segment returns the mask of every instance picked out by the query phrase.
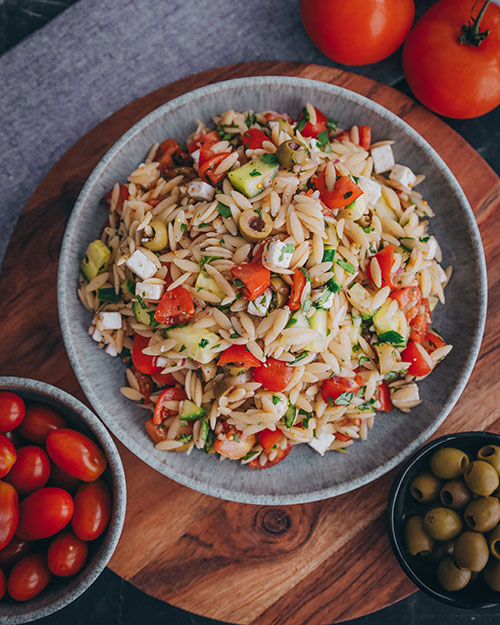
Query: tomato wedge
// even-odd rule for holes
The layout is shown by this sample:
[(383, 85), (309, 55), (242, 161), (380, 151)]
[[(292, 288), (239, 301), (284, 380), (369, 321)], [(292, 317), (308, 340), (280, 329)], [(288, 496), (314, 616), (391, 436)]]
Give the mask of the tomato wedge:
[(181, 401), (187, 398), (185, 391), (177, 387), (172, 387), (164, 390), (160, 395), (156, 403), (153, 419), (153, 425), (160, 425), (166, 418), (173, 413), (165, 406), (165, 402), (170, 401)]
[(231, 272), (234, 278), (239, 280), (243, 283), (242, 294), (248, 300), (253, 301), (267, 289), (270, 284), (270, 271), (260, 263), (254, 262), (250, 262), (231, 267)]
[(364, 193), (349, 176), (342, 176), (337, 179), (333, 190), (328, 190), (325, 179), (325, 170), (321, 175), (314, 180), (315, 185), (320, 194), (321, 201), (329, 208), (333, 210), (343, 208), (352, 203)]
[(293, 280), (288, 304), (290, 309), (294, 311), (299, 310), (300, 308), (301, 297), (307, 282), (307, 279), (303, 271), (299, 268), (294, 270)]
[[(394, 261), (394, 244), (390, 244), (377, 253), (375, 256), (378, 262), (381, 272), (381, 287), (389, 286), (392, 290), (397, 286), (393, 283), (392, 268)], [(368, 262), (366, 271), (369, 279), (375, 284), (372, 277), (369, 263)]]
[(144, 337), (136, 333), (134, 336), (131, 354), (134, 367), (140, 372), (144, 374), (150, 374), (158, 370), (156, 363), (156, 357), (144, 354), (143, 351), (149, 344), (149, 337)]
[(406, 348), (401, 352), (401, 357), (404, 362), (409, 362), (411, 363), (408, 369), (408, 374), (418, 377), (427, 375), (432, 369), (418, 348), (417, 344), (414, 340), (410, 340)]
[(290, 444), (284, 449), (279, 449), (275, 457), (272, 461), (266, 458), (266, 461), (262, 466), (259, 461), (259, 457), (255, 458), (249, 463), (248, 463), (251, 468), (256, 469), (265, 469), (274, 466), (283, 460), (288, 456), (293, 446)]
[(335, 439), (341, 442), (347, 442), (351, 440), (351, 437), (339, 432), (335, 432)]
[[(328, 131), (328, 125), (327, 127), (328, 118), (319, 110), (315, 107), (316, 117), (316, 121), (314, 125), (309, 121), (310, 117), (306, 108), (304, 108), (297, 122), (297, 127), (304, 137), (312, 137), (316, 138), (322, 131)], [(301, 128), (302, 124), (304, 128)]]
[[(354, 378), (349, 378), (338, 376), (334, 376), (323, 381), (321, 392), (324, 401), (333, 406), (341, 395), (348, 393), (356, 394), (361, 387), (362, 379), (359, 375)], [(346, 397), (346, 402), (338, 405), (344, 405), (351, 400)]]
[(216, 130), (214, 130), (208, 133), (202, 134), (195, 140), (190, 141), (188, 144), (188, 152), (191, 154), (199, 148), (201, 153), (201, 147), (204, 145), (208, 147), (215, 144), (221, 140)]
[(431, 353), (437, 349), (443, 347), (447, 345), (445, 341), (434, 331), (430, 331), (426, 333), (423, 345), (427, 352)]
[(281, 430), (277, 429), (275, 430), (265, 429), (257, 433), (258, 440), (263, 449), (268, 454), (273, 448), (281, 438), (283, 436)]
[(175, 379), (171, 373), (162, 374), (160, 369), (159, 371), (152, 372), (151, 376), (152, 380), (159, 386), (172, 386), (176, 383)]
[(251, 367), (257, 367), (262, 364), (252, 353), (248, 351), (245, 345), (232, 345), (221, 353), (217, 365), (222, 366), (228, 364), (232, 364), (237, 366), (250, 368)]
[[(230, 152), (220, 152), (222, 153), (217, 153), (212, 156), (202, 164), (199, 165), (199, 170), (198, 172), (201, 179), (210, 184), (215, 185), (222, 181), (227, 174), (227, 171), (216, 174), (215, 171), (217, 167), (225, 158), (231, 154)], [(200, 156), (201, 158), (201, 151)]]
[[(121, 215), (123, 208), (124, 202), (129, 199), (130, 196), (128, 188), (128, 185), (122, 184), (119, 187), (119, 195), (115, 210), (118, 215)], [(112, 188), (104, 197), (110, 205), (113, 191)]]
[(404, 312), (406, 319), (409, 323), (418, 315), (421, 298), (421, 291), (419, 287), (412, 286), (414, 287), (407, 287), (393, 291), (390, 295), (390, 297), (398, 301), (400, 309)]
[(253, 370), (253, 377), (256, 382), (261, 383), (264, 388), (271, 391), (276, 392), (284, 390), (292, 378), (293, 372), (293, 368), (285, 362), (272, 358), (268, 358), (265, 363)]
[(159, 163), (159, 168), (161, 172), (174, 167), (189, 164), (188, 156), (181, 148), (178, 142), (174, 139), (169, 138), (161, 143), (156, 154), (155, 158)]
[(371, 127), (366, 125), (358, 126), (359, 138), (359, 144), (363, 149), (368, 150), (371, 144), (371, 137), (372, 133), (371, 131)]
[(263, 142), (266, 141), (270, 141), (269, 137), (262, 131), (258, 129), (251, 128), (242, 134), (242, 142), (246, 149), (258, 149), (262, 148)]
[(377, 398), (380, 404), (380, 408), (378, 410), (386, 412), (390, 412), (393, 407), (390, 397), (390, 392), (389, 388), (385, 382), (381, 382), (378, 387), (377, 392)]
[(421, 302), (418, 308), (418, 312), (410, 324), (411, 328), (411, 333), (410, 338), (419, 343), (424, 341), (431, 323), (431, 314), (428, 299), (422, 298)]
[(195, 305), (189, 292), (183, 286), (179, 286), (169, 291), (166, 291), (162, 297), (158, 305), (154, 316), (157, 322), (168, 326), (175, 325), (186, 322), (195, 315)]
[(146, 431), (149, 435), (155, 444), (156, 444), (162, 441), (167, 440), (167, 434), (168, 428), (160, 424), (155, 424), (152, 417), (145, 422)]

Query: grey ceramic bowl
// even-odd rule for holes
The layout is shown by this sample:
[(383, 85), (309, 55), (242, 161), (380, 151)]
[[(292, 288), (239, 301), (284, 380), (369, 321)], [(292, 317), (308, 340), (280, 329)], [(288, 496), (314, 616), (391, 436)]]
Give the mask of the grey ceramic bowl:
[(13, 625), (29, 622), (49, 615), (61, 609), (76, 599), (93, 583), (106, 566), (116, 547), (123, 527), (126, 505), (126, 485), (122, 462), (114, 441), (99, 419), (84, 405), (71, 395), (53, 386), (36, 380), (14, 377), (0, 377), (0, 390), (7, 390), (16, 393), (26, 401), (42, 402), (52, 407), (64, 417), (70, 426), (92, 438), (104, 452), (108, 461), (108, 466), (103, 476), (112, 491), (113, 504), (110, 522), (106, 531), (102, 536), (88, 544), (89, 552), (87, 563), (79, 574), (70, 578), (53, 578), (47, 588), (38, 597), (26, 602), (16, 602), (6, 595), (0, 602), (0, 622), (4, 625)]
[[(134, 453), (149, 465), (174, 480), (205, 493), (230, 500), (259, 504), (292, 504), (322, 499), (352, 490), (381, 476), (399, 463), (427, 439), (445, 418), (461, 394), (476, 360), (484, 327), (487, 294), (485, 262), (479, 233), (470, 207), (459, 185), (443, 161), (418, 133), (383, 107), (353, 92), (321, 82), (291, 77), (268, 76), (237, 79), (214, 84), (186, 94), (160, 107), (131, 128), (106, 154), (91, 174), (78, 198), (64, 236), (59, 266), (58, 301), (63, 337), (73, 368), (90, 402), (112, 432)], [(145, 156), (153, 143), (171, 136), (183, 142), (195, 128), (195, 119), (209, 121), (212, 116), (230, 108), (285, 111), (296, 117), (307, 101), (312, 102), (331, 119), (338, 119), (342, 128), (358, 123), (372, 126), (375, 141), (387, 138), (395, 140), (394, 149), (397, 161), (427, 176), (419, 188), (436, 211), (437, 217), (431, 221), (431, 229), (440, 241), (445, 263), (454, 265), (453, 277), (447, 289), (447, 305), (435, 312), (435, 324), (454, 345), (453, 351), (433, 374), (421, 383), (422, 404), (408, 416), (396, 412), (379, 417), (366, 442), (353, 445), (346, 454), (331, 453), (322, 458), (305, 445), (297, 447), (287, 460), (262, 473), (229, 461), (221, 463), (214, 457), (197, 451), (189, 456), (158, 451), (153, 446), (144, 428), (146, 413), (124, 398), (118, 391), (124, 380), (124, 364), (100, 351), (86, 333), (92, 316), (79, 303), (76, 293), (81, 259), (89, 242), (98, 236), (106, 217), (99, 202), (115, 181), (125, 181), (128, 175)]]

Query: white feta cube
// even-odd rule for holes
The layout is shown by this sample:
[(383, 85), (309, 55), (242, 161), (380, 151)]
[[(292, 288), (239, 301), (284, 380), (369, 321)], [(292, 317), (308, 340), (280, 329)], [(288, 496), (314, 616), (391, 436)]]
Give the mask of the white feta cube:
[(313, 438), (308, 444), (318, 453), (323, 456), (328, 449), (331, 444), (335, 439), (334, 435), (330, 433), (320, 433), (317, 438)]
[(413, 187), (416, 181), (416, 177), (410, 168), (397, 164), (395, 164), (390, 172), (389, 179), (397, 182), (404, 187), (409, 188)]
[(156, 266), (141, 250), (136, 250), (126, 262), (126, 266), (143, 280), (153, 277), (157, 270)]
[(203, 181), (199, 180), (193, 180), (188, 184), (187, 191), (188, 195), (194, 199), (198, 200), (209, 201), (213, 200), (215, 193), (215, 188), (209, 184)]
[(375, 172), (379, 174), (387, 171), (391, 169), (394, 165), (395, 161), (391, 145), (389, 144), (385, 144), (371, 149), (371, 155), (373, 160), (373, 164)]
[(156, 366), (159, 367), (163, 368), (167, 367), (170, 363), (171, 362), (170, 360), (163, 357), (157, 357), (156, 362)]
[(98, 327), (94, 327), (94, 329), (92, 333), (91, 334), (93, 340), (99, 343), (102, 339), (102, 335), (100, 331), (96, 328)]
[(154, 284), (142, 282), (137, 282), (135, 289), (135, 294), (145, 299), (156, 301), (161, 299), (164, 289), (164, 285), (160, 284)]
[(248, 303), (247, 311), (248, 313), (256, 316), (263, 317), (266, 315), (270, 305), (272, 297), (272, 291), (268, 288), (264, 293)]
[(115, 346), (111, 344), (108, 344), (105, 350), (105, 352), (109, 355), (113, 357), (116, 357), (118, 354), (118, 352)]
[(263, 265), (270, 265), (274, 267), (287, 268), (289, 267), (295, 248), (294, 243), (287, 243), (277, 240), (278, 241), (273, 241), (266, 245), (263, 254)]
[(122, 325), (122, 315), (118, 312), (100, 312), (97, 316), (96, 326), (99, 331), (106, 330), (114, 330), (121, 329)]
[(199, 165), (200, 151), (200, 149), (197, 149), (191, 153), (191, 156), (193, 160), (196, 165)]
[(365, 195), (367, 202), (369, 206), (373, 207), (381, 196), (381, 185), (375, 181), (368, 177), (364, 176), (359, 176), (358, 185), (363, 191)]

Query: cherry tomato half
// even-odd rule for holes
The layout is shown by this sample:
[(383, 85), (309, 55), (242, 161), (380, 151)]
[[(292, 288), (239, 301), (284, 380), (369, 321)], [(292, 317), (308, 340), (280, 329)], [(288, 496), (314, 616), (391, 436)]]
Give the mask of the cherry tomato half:
[(293, 372), (293, 368), (285, 362), (272, 358), (268, 358), (265, 363), (253, 370), (253, 377), (255, 381), (261, 383), (264, 388), (271, 391), (276, 392), (284, 390), (292, 378)]
[(25, 417), (18, 430), (21, 435), (28, 440), (34, 443), (41, 445), (45, 444), (49, 432), (58, 428), (66, 427), (66, 422), (61, 415), (48, 406), (43, 404), (34, 403), (27, 405)]
[(144, 354), (142, 350), (148, 347), (150, 338), (148, 337), (144, 337), (136, 333), (134, 336), (131, 354), (134, 367), (140, 372), (144, 374), (150, 374), (159, 370), (156, 364), (156, 357)]
[(47, 555), (47, 561), (49, 570), (55, 575), (65, 577), (71, 576), (77, 574), (83, 567), (87, 559), (88, 551), (88, 547), (86, 543), (78, 538), (71, 530), (66, 530), (56, 536), (50, 544)]
[(33, 544), (18, 538), (15, 535), (4, 548), (0, 550), (0, 565), (1, 569), (7, 572), (9, 570), (24, 556), (31, 552)]
[[(324, 401), (333, 406), (340, 396), (344, 394), (353, 394), (357, 393), (361, 386), (362, 382), (362, 378), (359, 375), (354, 378), (347, 378), (339, 376), (334, 376), (323, 381), (321, 392)], [(343, 403), (337, 405), (345, 405), (344, 401)], [(346, 402), (351, 401), (346, 398)]]
[(16, 461), (17, 455), (14, 446), (10, 440), (4, 435), (0, 433), (0, 479), (7, 475), (13, 466)]
[(70, 522), (74, 509), (73, 499), (65, 490), (55, 487), (46, 487), (32, 493), (22, 500), (19, 506), (19, 522), (16, 533), (19, 538), (26, 540), (35, 540), (49, 537), (57, 533)]
[(5, 433), (15, 429), (21, 424), (25, 415), (25, 405), (22, 399), (17, 395), (8, 391), (0, 391), (0, 433)]
[(8, 579), (7, 588), (9, 593), (12, 598), (18, 601), (26, 601), (32, 599), (43, 591), (50, 581), (51, 574), (47, 566), (45, 557), (41, 554), (30, 554), (21, 559), (14, 567), (11, 572)]
[(75, 508), (72, 523), (73, 530), (78, 538), (85, 541), (89, 541), (94, 540), (100, 536), (108, 525), (111, 514), (111, 498), (108, 486), (102, 479), (97, 481), (80, 486), (75, 496), (74, 502)]
[(9, 473), (6, 477), (6, 481), (14, 486), (20, 495), (25, 495), (35, 490), (43, 487), (47, 483), (50, 473), (50, 463), (46, 453), (40, 447), (34, 446), (21, 447), (17, 451), (17, 460)]
[(410, 340), (406, 348), (401, 353), (402, 361), (411, 363), (408, 369), (408, 374), (418, 377), (427, 375), (432, 369), (425, 356), (425, 352), (424, 348), (419, 346), (414, 340)]
[(12, 538), (18, 525), (19, 512), (18, 495), (13, 486), (0, 480), (0, 550), (4, 548)]
[(71, 475), (86, 482), (94, 481), (103, 473), (107, 465), (106, 456), (92, 440), (78, 431), (66, 428), (62, 428), (53, 431), (48, 435), (46, 446), (48, 454), (54, 463)]

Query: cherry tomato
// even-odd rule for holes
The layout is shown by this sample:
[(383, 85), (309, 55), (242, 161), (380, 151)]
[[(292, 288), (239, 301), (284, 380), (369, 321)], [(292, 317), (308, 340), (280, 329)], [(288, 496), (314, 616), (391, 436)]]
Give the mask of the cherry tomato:
[(253, 377), (255, 381), (261, 383), (264, 388), (271, 391), (276, 392), (283, 391), (292, 378), (293, 372), (293, 368), (285, 362), (272, 358), (268, 358), (265, 363), (253, 370)]
[(432, 370), (432, 368), (427, 361), (424, 354), (420, 350), (425, 351), (414, 340), (410, 340), (406, 348), (401, 352), (401, 357), (404, 362), (409, 362), (411, 363), (408, 369), (408, 374), (418, 377), (426, 375)]
[[(389, 286), (393, 290), (396, 286), (393, 282), (392, 268), (394, 263), (394, 244), (391, 244), (385, 247), (379, 252), (375, 256), (379, 265), (381, 273), (381, 287)], [(373, 283), (373, 279), (371, 273), (370, 265), (368, 262), (366, 272), (367, 272), (367, 276)]]
[(252, 128), (242, 133), (242, 142), (246, 149), (258, 149), (262, 148), (264, 141), (270, 141), (270, 139), (265, 133), (258, 129)]
[(371, 127), (367, 125), (358, 125), (359, 141), (359, 146), (366, 150), (369, 150), (371, 143), (372, 132), (371, 131)]
[(72, 523), (73, 531), (79, 539), (86, 541), (94, 540), (100, 536), (108, 525), (111, 514), (111, 509), (112, 503), (109, 489), (106, 483), (102, 479), (97, 481), (80, 486), (75, 496), (74, 502), (75, 508)]
[(10, 440), (4, 435), (0, 434), (0, 479), (7, 475), (13, 466), (16, 461), (17, 455), (14, 446)]
[(243, 458), (252, 448), (255, 442), (255, 435), (253, 434), (245, 437), (234, 428), (233, 428), (228, 431), (223, 439), (217, 439), (214, 444), (216, 451), (223, 456), (235, 460)]
[(155, 424), (153, 418), (151, 418), (146, 421), (145, 426), (148, 433), (151, 438), (155, 444), (168, 439), (167, 432), (168, 434), (168, 428), (160, 424)]
[(131, 354), (134, 367), (140, 372), (144, 374), (150, 374), (159, 370), (156, 364), (156, 357), (144, 354), (143, 350), (148, 347), (150, 339), (149, 337), (144, 337), (136, 333), (134, 336)]
[(217, 363), (220, 366), (231, 364), (237, 366), (250, 368), (251, 367), (257, 367), (262, 364), (252, 353), (247, 350), (245, 345), (232, 345), (222, 352)]
[(199, 167), (199, 175), (201, 179), (210, 184), (216, 185), (224, 179), (227, 174), (227, 171), (219, 173), (215, 173), (218, 165), (227, 157), (232, 153), (228, 152), (223, 152), (221, 153), (216, 153), (206, 161)]
[(77, 488), (81, 485), (81, 481), (68, 473), (56, 465), (55, 463), (51, 462), (50, 465), (50, 484), (59, 487), (71, 493), (75, 492)]
[(436, 331), (431, 331), (426, 334), (423, 344), (424, 349), (425, 348), (428, 353), (431, 353), (437, 349), (446, 346), (446, 343), (442, 337), (438, 335)]
[(333, 406), (338, 398), (345, 393), (349, 393), (356, 394), (361, 387), (362, 379), (359, 375), (354, 378), (347, 378), (338, 376), (334, 376), (323, 381), (321, 392), (324, 401)]
[(43, 591), (50, 581), (51, 575), (46, 563), (46, 558), (40, 553), (28, 555), (21, 559), (13, 568), (9, 576), (7, 586), (8, 592), (12, 598), (18, 601), (26, 601), (32, 599)]
[(400, 308), (404, 313), (407, 321), (410, 322), (416, 317), (419, 312), (419, 308), (421, 300), (421, 291), (419, 287), (406, 287), (393, 291), (390, 295), (390, 297), (397, 300)]
[(94, 481), (103, 473), (107, 465), (107, 461), (105, 455), (95, 443), (89, 438), (78, 431), (64, 428), (49, 433), (46, 446), (48, 454), (55, 464), (71, 475), (86, 482)]
[(307, 108), (304, 108), (297, 122), (297, 128), (304, 137), (312, 137), (317, 138), (321, 132), (328, 132), (328, 119), (325, 114), (316, 108), (314, 108), (316, 115), (316, 120), (314, 124), (312, 122)]
[(189, 291), (182, 286), (179, 286), (169, 291), (166, 291), (162, 297), (156, 309), (154, 317), (157, 322), (166, 325), (174, 325), (186, 322), (195, 315), (195, 306)]
[[(170, 386), (175, 385), (176, 381), (171, 373), (162, 374), (161, 370), (153, 373), (151, 375), (152, 380), (159, 386)], [(140, 381), (139, 382), (139, 386), (141, 386)]]
[(49, 547), (47, 555), (47, 562), (49, 570), (55, 575), (65, 577), (71, 576), (77, 574), (83, 567), (87, 559), (88, 551), (88, 547), (86, 543), (73, 534), (72, 530), (65, 530), (54, 538)]
[(342, 176), (337, 179), (333, 190), (328, 190), (326, 183), (326, 173), (324, 169), (322, 173), (319, 177), (314, 179), (314, 183), (320, 194), (320, 199), (328, 208), (333, 210), (346, 207), (363, 194), (361, 188), (348, 176)]
[[(414, 95), (426, 106), (441, 115), (454, 118), (470, 118), (485, 114), (500, 104), (500, 6), (492, 2), (487, 7), (482, 19), (478, 20), (480, 8), (484, 6), (484, 0), (478, 3), (473, 0), (441, 0), (425, 13), (410, 34), (404, 46), (402, 59), (405, 76)], [(474, 19), (478, 21), (478, 32), (491, 31), (482, 42), (480, 35), (474, 34)], [(470, 20), (472, 28), (466, 28)], [(473, 10), (475, 18), (470, 18)]]
[(50, 431), (67, 426), (67, 424), (63, 417), (47, 405), (35, 403), (26, 405), (26, 412), (25, 417), (18, 430), (23, 437), (32, 442), (40, 445), (44, 445)]
[(160, 425), (166, 418), (173, 413), (165, 406), (165, 402), (170, 401), (181, 401), (187, 398), (185, 391), (177, 387), (172, 387), (164, 390), (159, 396), (155, 406), (153, 421), (154, 425)]
[(277, 464), (286, 458), (291, 451), (292, 445), (289, 444), (285, 449), (279, 449), (275, 457), (271, 462), (268, 458), (262, 466), (259, 461), (259, 456), (248, 463), (251, 468), (258, 469), (262, 469), (269, 468)]
[(18, 526), (19, 512), (18, 495), (13, 486), (0, 480), (0, 550), (6, 546), (12, 538)]
[(10, 570), (16, 562), (32, 551), (33, 544), (27, 541), (20, 539), (15, 535), (4, 548), (0, 550), (0, 567), (5, 571)]
[(335, 432), (335, 439), (341, 442), (347, 442), (351, 440), (351, 437), (344, 434), (340, 432)]
[(0, 600), (4, 597), (6, 590), (6, 580), (5, 575), (1, 569), (0, 570)]
[(377, 410), (388, 412), (392, 410), (393, 406), (390, 397), (390, 392), (389, 388), (385, 382), (381, 382), (378, 387), (377, 392), (377, 398), (380, 404), (380, 408)]
[(6, 477), (6, 481), (14, 486), (20, 495), (25, 495), (35, 490), (43, 487), (47, 483), (50, 473), (50, 462), (45, 452), (40, 447), (34, 446), (21, 447), (17, 451), (17, 460), (10, 472)]
[(300, 308), (301, 297), (307, 282), (306, 274), (300, 267), (294, 270), (292, 286), (289, 298), (288, 304), (290, 309), (294, 311), (299, 310)]
[(242, 293), (245, 298), (252, 301), (264, 292), (270, 284), (270, 271), (259, 262), (254, 262), (244, 263), (231, 267), (231, 273), (234, 278), (243, 282)]
[(315, 46), (329, 58), (340, 63), (350, 65), (362, 65), (374, 63), (387, 57), (397, 50), (406, 38), (413, 22), (415, 8), (413, 0), (373, 0), (369, 2), (365, 0), (300, 0), (301, 17), (305, 30)]
[(281, 438), (283, 436), (281, 431), (278, 429), (274, 430), (266, 429), (258, 432), (257, 437), (260, 444), (263, 448), (268, 455), (272, 449)]
[(32, 493), (22, 500), (19, 506), (19, 522), (16, 533), (19, 538), (26, 540), (35, 540), (48, 537), (57, 533), (70, 522), (74, 509), (73, 499), (65, 490), (55, 487), (46, 487)]
[(17, 395), (8, 391), (0, 391), (0, 433), (5, 433), (15, 429), (21, 424), (25, 415), (25, 405), (22, 399)]
[(18, 430), (14, 430), (5, 433), (4, 436), (13, 444), (15, 448), (20, 447), (26, 444), (26, 442), (23, 438), (18, 432)]
[[(118, 200), (116, 205), (115, 210), (118, 215), (122, 214), (124, 202), (129, 199), (130, 196), (128, 188), (128, 185), (122, 184), (119, 187), (119, 193)], [(104, 198), (110, 206), (113, 192), (113, 188), (111, 188), (109, 192), (104, 196)]]
[(428, 299), (422, 298), (418, 308), (417, 313), (410, 323), (411, 331), (410, 338), (419, 343), (423, 342), (425, 340), (431, 321), (431, 314)]

